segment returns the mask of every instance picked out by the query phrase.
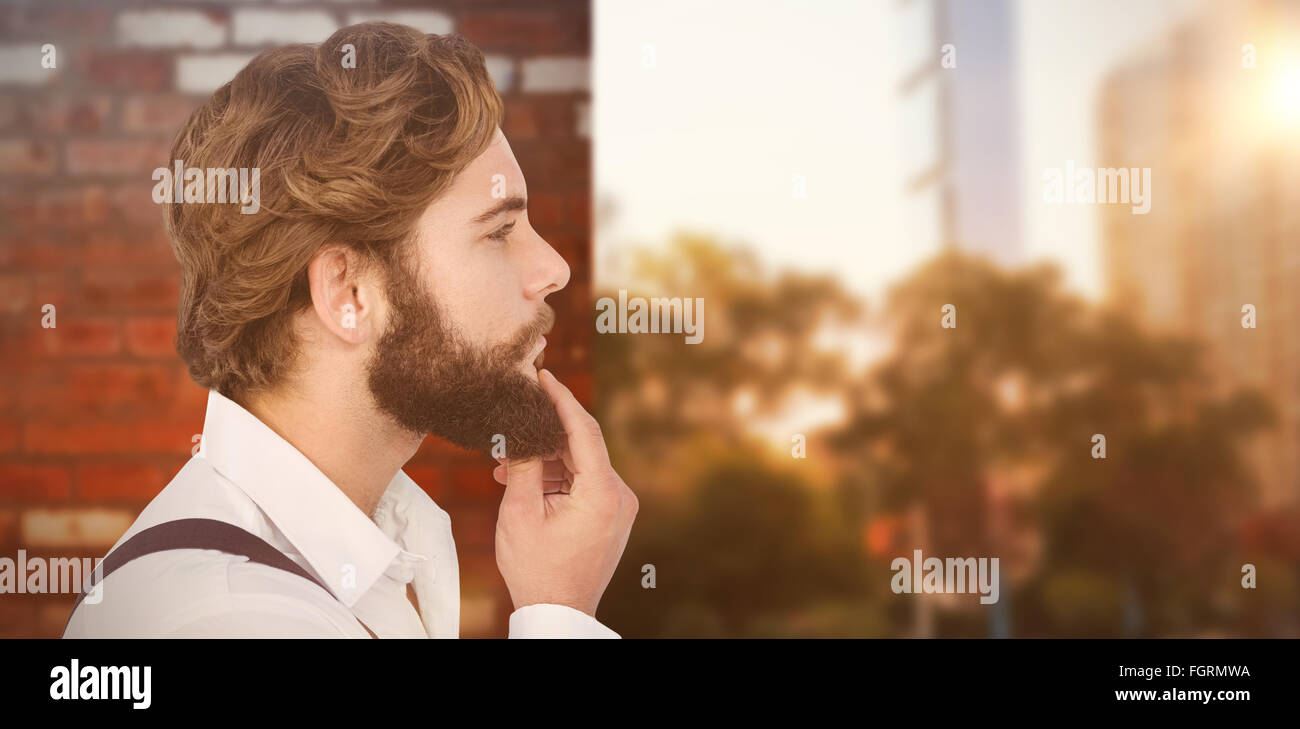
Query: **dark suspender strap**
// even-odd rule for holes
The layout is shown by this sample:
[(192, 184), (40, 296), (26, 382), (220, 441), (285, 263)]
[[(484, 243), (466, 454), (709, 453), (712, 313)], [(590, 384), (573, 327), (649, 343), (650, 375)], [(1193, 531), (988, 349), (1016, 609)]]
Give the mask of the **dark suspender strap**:
[[(102, 582), (113, 572), (137, 558), (159, 552), (177, 549), (209, 549), (246, 557), (251, 561), (289, 572), (315, 583), (332, 596), (327, 586), (279, 550), (254, 534), (227, 522), (204, 518), (188, 518), (166, 522), (144, 529), (110, 552), (101, 562), (99, 580), (87, 583), (91, 587)], [(85, 598), (86, 590), (77, 596), (73, 614)], [(378, 636), (358, 619), (359, 624), (374, 638)]]

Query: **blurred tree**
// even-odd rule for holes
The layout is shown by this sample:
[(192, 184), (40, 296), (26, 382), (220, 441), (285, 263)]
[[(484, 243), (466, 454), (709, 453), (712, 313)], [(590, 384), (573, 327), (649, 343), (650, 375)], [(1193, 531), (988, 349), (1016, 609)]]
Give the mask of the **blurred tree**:
[[(851, 378), (839, 353), (822, 351), (814, 340), (821, 326), (850, 325), (861, 317), (861, 305), (832, 278), (790, 273), (768, 276), (749, 250), (724, 247), (706, 236), (681, 233), (663, 253), (641, 251), (625, 275), (628, 296), (704, 298), (704, 338), (700, 344), (686, 344), (681, 335), (603, 334), (594, 338), (597, 411), (613, 460), (638, 492), (642, 508), (626, 552), (601, 606), (602, 615), (629, 635), (779, 635), (884, 632), (887, 624), (858, 603), (867, 586), (855, 524), (837, 509), (832, 496), (810, 486), (825, 467), (788, 458), (779, 466), (768, 446), (753, 438), (735, 404), (740, 397), (749, 397), (754, 415), (776, 413), (792, 392), (801, 387), (836, 395)], [(654, 565), (656, 588), (642, 587), (646, 564)], [(617, 289), (597, 293), (617, 300)]]
[[(612, 455), (646, 475), (688, 451), (736, 448), (748, 437), (743, 418), (737, 415), (736, 399), (743, 395), (752, 398), (754, 415), (775, 413), (796, 388), (804, 387), (832, 394), (841, 392), (850, 378), (841, 353), (824, 351), (813, 342), (821, 326), (852, 325), (862, 318), (861, 303), (830, 277), (789, 273), (767, 276), (750, 250), (725, 248), (707, 236), (680, 233), (664, 252), (639, 251), (628, 273), (628, 296), (704, 298), (704, 338), (699, 344), (685, 344), (681, 335), (605, 334), (595, 337), (594, 356), (599, 411)], [(681, 484), (699, 474), (659, 474)], [(603, 290), (597, 294), (617, 300), (618, 291)]]
[[(1045, 267), (1008, 272), (957, 252), (937, 258), (891, 292), (888, 315), (895, 327), (896, 349), (853, 394), (853, 416), (831, 441), (846, 457), (858, 459), (853, 475), (884, 512), (919, 512), (924, 529), (908, 543), (942, 555), (1001, 555), (1017, 530), (1030, 529), (1044, 535), (1043, 549), (1025, 612), (1039, 622), (1020, 626), (1035, 631), (1101, 630), (1118, 633), (1144, 621), (1148, 632), (1186, 630), (1204, 619), (1216, 590), (1236, 586), (1230, 555), (1234, 531), (1251, 504), (1250, 477), (1236, 453), (1243, 439), (1269, 421), (1268, 406), (1256, 395), (1241, 392), (1222, 400), (1211, 399), (1197, 348), (1187, 341), (1144, 333), (1121, 314), (1092, 309), (1062, 291), (1055, 270)], [(994, 532), (992, 481), (1011, 483), (1032, 521)], [(940, 326), (941, 306), (956, 306), (957, 327)], [(1093, 459), (1093, 434), (1106, 436), (1107, 458)]]
[[(1277, 625), (1273, 613), (1295, 603), (1295, 579), (1275, 579), (1265, 601), (1242, 598), (1240, 534), (1256, 499), (1239, 448), (1270, 419), (1268, 404), (1252, 393), (1217, 394), (1198, 345), (1141, 330), (1123, 313), (1098, 309), (1064, 292), (1057, 270), (1043, 266), (1009, 272), (958, 252), (938, 256), (891, 290), (885, 313), (894, 346), (865, 377), (849, 371), (841, 354), (820, 348), (817, 335), (825, 325), (862, 326), (864, 308), (831, 278), (765, 273), (751, 254), (696, 235), (680, 235), (665, 253), (643, 253), (625, 278), (629, 296), (704, 297), (704, 342), (689, 346), (681, 336), (598, 335), (595, 339), (596, 403), (613, 459), (641, 499), (642, 509), (623, 560), (601, 606), (601, 615), (628, 635), (889, 635), (915, 632), (907, 611), (930, 602), (899, 600), (889, 592), (889, 558), (922, 546), (928, 556), (1001, 556), (1001, 602), (993, 609), (970, 605), (930, 622), (947, 634), (979, 634), (982, 619), (1024, 635), (1177, 634), (1230, 625)], [(850, 416), (843, 425), (809, 437), (827, 457), (795, 461), (756, 440), (750, 426), (753, 413), (775, 413), (797, 388), (812, 388), (843, 398)], [(956, 328), (941, 328), (943, 306), (955, 306)], [(1093, 458), (1094, 433), (1106, 437), (1106, 459)], [(656, 587), (647, 589), (645, 566), (652, 566)], [(752, 401), (749, 411), (735, 407), (741, 395)]]
[[(651, 497), (652, 522), (639, 520), (619, 573), (628, 573), (609, 589), (601, 605), (602, 615), (631, 635), (695, 637), (720, 636), (862, 635), (863, 630), (885, 635), (888, 623), (874, 616), (868, 597), (870, 582), (855, 530), (835, 513), (821, 493), (811, 488), (793, 469), (773, 464), (761, 451), (743, 449), (718, 458), (681, 501), (668, 504)], [(654, 565), (655, 589), (648, 589), (640, 582), (644, 565)]]

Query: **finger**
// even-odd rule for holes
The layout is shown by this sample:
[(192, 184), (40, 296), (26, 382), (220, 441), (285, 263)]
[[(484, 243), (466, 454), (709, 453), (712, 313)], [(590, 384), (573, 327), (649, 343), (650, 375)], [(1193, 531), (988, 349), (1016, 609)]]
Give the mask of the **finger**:
[[(563, 461), (543, 461), (543, 483), (571, 481), (572, 475)], [(507, 485), (507, 468), (504, 464), (494, 467), (492, 474), (495, 481), (503, 485)]]
[(571, 472), (561, 460), (544, 461), (543, 476), (543, 481), (565, 481), (571, 479)]
[(544, 369), (539, 372), (539, 382), (554, 404), (567, 436), (567, 446), (572, 458), (570, 469), (575, 475), (607, 468), (609, 464), (608, 453), (597, 422), (581, 405), (566, 386), (559, 382), (549, 370)]
[(566, 445), (558, 451), (558, 456), (570, 474), (570, 475), (574, 472), (575, 466), (572, 456)]

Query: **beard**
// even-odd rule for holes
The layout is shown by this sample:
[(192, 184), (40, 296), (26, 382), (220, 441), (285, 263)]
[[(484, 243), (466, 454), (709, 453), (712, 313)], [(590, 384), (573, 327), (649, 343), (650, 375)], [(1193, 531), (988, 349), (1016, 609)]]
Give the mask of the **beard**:
[(422, 435), (433, 434), (465, 449), (488, 453), (504, 437), (506, 457), (525, 459), (553, 454), (565, 444), (565, 432), (551, 401), (536, 379), (519, 370), (540, 336), (552, 327), (556, 315), (545, 303), (540, 316), (503, 344), (483, 348), (465, 340), (415, 275), (398, 263), (390, 273), (389, 297), (392, 316), (367, 366), (368, 387), (378, 407), (406, 430)]

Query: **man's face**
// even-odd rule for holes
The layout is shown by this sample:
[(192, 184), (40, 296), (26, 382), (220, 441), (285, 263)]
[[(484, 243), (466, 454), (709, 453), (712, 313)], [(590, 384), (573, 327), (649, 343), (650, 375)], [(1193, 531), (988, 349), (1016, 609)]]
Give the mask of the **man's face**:
[(390, 276), (387, 326), (368, 365), (368, 383), (377, 406), (409, 431), (435, 434), (465, 448), (488, 452), (498, 434), (505, 437), (506, 456), (514, 459), (550, 454), (563, 444), (563, 430), (548, 397), (537, 382), (545, 333), (554, 325), (554, 313), (543, 298), (567, 285), (570, 272), (564, 260), (530, 227), (525, 208), (527, 193), (525, 179), (504, 136), (499, 131), (491, 146), (455, 178), (450, 188), (425, 211), (417, 225), (416, 270), (399, 269)]

